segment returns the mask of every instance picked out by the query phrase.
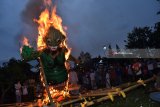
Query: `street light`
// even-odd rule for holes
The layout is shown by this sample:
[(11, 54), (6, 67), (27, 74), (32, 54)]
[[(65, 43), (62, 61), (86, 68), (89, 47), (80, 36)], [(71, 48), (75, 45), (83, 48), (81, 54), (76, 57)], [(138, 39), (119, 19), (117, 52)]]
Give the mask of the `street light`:
[(106, 52), (107, 48), (105, 44), (103, 47), (104, 55), (105, 58), (106, 56)]
[(107, 48), (110, 44), (111, 43), (107, 43), (107, 45), (104, 45), (103, 48), (105, 57), (107, 57)]

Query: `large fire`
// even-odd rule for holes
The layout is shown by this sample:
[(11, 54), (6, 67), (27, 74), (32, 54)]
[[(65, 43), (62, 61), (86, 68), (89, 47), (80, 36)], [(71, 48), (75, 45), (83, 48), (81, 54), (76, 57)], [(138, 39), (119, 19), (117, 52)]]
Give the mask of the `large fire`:
[[(46, 49), (46, 44), (43, 40), (43, 39), (46, 35), (48, 31), (49, 27), (53, 26), (54, 28), (58, 30), (65, 36), (66, 36), (66, 32), (64, 30), (65, 27), (62, 26), (62, 21), (61, 17), (59, 17), (56, 13), (56, 6), (54, 6), (52, 10), (51, 15), (48, 9), (46, 8), (41, 14), (39, 18), (39, 20), (34, 20), (39, 24), (38, 31), (39, 36), (38, 34), (37, 47), (37, 49), (40, 51), (44, 49), (45, 47)], [(67, 48), (65, 49), (69, 49), (68, 50), (65, 57), (66, 57), (67, 60), (69, 56), (71, 51), (70, 50), (67, 45), (66, 43), (66, 39), (63, 44), (62, 42), (62, 46), (65, 47)]]
[[(46, 35), (50, 27), (52, 26), (56, 29), (60, 31), (65, 37), (66, 35), (66, 33), (64, 29), (65, 27), (62, 26), (62, 21), (61, 17), (56, 14), (56, 6), (54, 6), (51, 12), (50, 12), (48, 8), (47, 8), (43, 11), (39, 17), (39, 20), (35, 20), (39, 25), (38, 29), (38, 33), (37, 48), (38, 51), (41, 51), (46, 48), (46, 44), (43, 40), (45, 39), (43, 39)], [(60, 91), (61, 90), (56, 90), (55, 87), (51, 86), (49, 88), (50, 93), (52, 98), (55, 99), (56, 97), (57, 101), (59, 101), (63, 100), (65, 96), (69, 96), (68, 87), (68, 80), (65, 85), (66, 85), (65, 89), (64, 89)], [(66, 40), (64, 40), (64, 41), (61, 45), (67, 49), (67, 53), (66, 51), (65, 56), (66, 60), (67, 60), (70, 54), (71, 50), (67, 45)], [(44, 95), (45, 96), (46, 96), (43, 101), (43, 103), (48, 103), (49, 101), (49, 97), (46, 92)], [(51, 0), (44, 0), (44, 4), (48, 6), (52, 6), (52, 4)], [(42, 73), (41, 75), (41, 80), (44, 84)], [(66, 66), (66, 68), (68, 68), (67, 64), (65, 64)]]
[[(59, 30), (67, 39), (66, 34), (66, 33), (64, 29), (68, 29), (66, 27), (62, 26), (62, 21), (61, 17), (56, 14), (56, 6), (55, 6), (52, 8), (52, 2), (51, 0), (44, 0), (44, 3), (46, 7), (47, 8), (43, 11), (41, 13), (38, 20), (34, 19), (38, 24), (38, 32), (37, 45), (37, 49), (38, 51), (42, 51), (47, 47), (45, 41), (44, 43), (44, 38), (46, 35), (50, 27), (52, 26), (56, 29)], [(56, 97), (58, 101), (62, 100), (65, 96), (69, 96), (68, 87), (68, 82), (69, 81), (65, 82), (65, 86), (66, 85), (64, 89), (62, 90), (56, 90), (53, 86), (49, 86), (49, 90), (52, 98), (55, 99)], [(67, 52), (66, 50), (65, 56), (66, 60), (68, 59), (71, 51), (70, 47), (69, 49), (67, 45), (67, 40), (63, 40), (65, 41), (62, 44), (61, 42), (61, 46), (67, 49)], [(49, 102), (49, 98), (47, 94), (48, 93), (44, 93), (45, 99), (44, 98), (43, 103), (47, 103)], [(23, 41), (24, 45), (30, 46), (27, 39), (25, 37)], [(44, 86), (45, 86), (44, 78), (43, 77), (42, 73), (39, 75), (41, 76), (41, 80)], [(51, 12), (48, 8), (49, 5), (50, 7), (51, 8), (53, 9), (52, 10)], [(65, 65), (67, 69), (69, 66), (66, 62)]]

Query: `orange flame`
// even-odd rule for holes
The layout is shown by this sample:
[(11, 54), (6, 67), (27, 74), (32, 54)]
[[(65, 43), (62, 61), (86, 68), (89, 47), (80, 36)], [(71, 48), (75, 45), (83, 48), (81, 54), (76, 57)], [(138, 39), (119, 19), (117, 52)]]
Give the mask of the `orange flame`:
[(23, 39), (23, 45), (30, 46), (29, 41), (25, 36)]
[(44, 41), (43, 40), (44, 36), (45, 37), (48, 30), (50, 26), (49, 21), (49, 11), (46, 9), (41, 13), (40, 18), (39, 20), (36, 20), (39, 25), (38, 30), (39, 35), (38, 36), (37, 46), (38, 50), (42, 50), (47, 47), (46, 46), (46, 45)]
[[(43, 40), (43, 39), (46, 35), (50, 26), (52, 26), (56, 29), (57, 29), (65, 36), (66, 36), (66, 32), (63, 30), (68, 28), (64, 27), (63, 28), (62, 21), (61, 17), (56, 14), (56, 6), (55, 6), (52, 11), (52, 12), (51, 16), (48, 9), (45, 9), (41, 14), (39, 20), (34, 20), (39, 24), (38, 31), (39, 35), (38, 36), (37, 47), (39, 51), (40, 51), (46, 48), (46, 44)], [(70, 47), (69, 49), (66, 43), (66, 39), (62, 44), (62, 47), (64, 47), (69, 51), (67, 51), (65, 56), (66, 60), (68, 59), (71, 51)]]
[[(38, 29), (38, 33), (37, 46), (37, 50), (40, 51), (41, 51), (46, 48), (46, 44), (43, 40), (47, 33), (49, 28), (52, 26), (56, 29), (59, 30), (67, 39), (66, 34), (65, 30), (68, 28), (63, 26), (62, 25), (62, 21), (61, 17), (56, 14), (56, 5), (53, 9), (50, 15), (50, 11), (47, 8), (47, 6), (51, 7), (52, 5), (52, 0), (44, 0), (44, 4), (46, 5), (46, 9), (43, 11), (39, 17), (39, 20), (33, 20), (35, 21), (39, 24)], [(54, 89), (54, 87), (53, 86), (49, 86), (49, 88), (52, 98), (54, 99), (58, 97), (59, 97), (58, 100), (59, 101), (63, 100), (63, 97), (69, 97), (68, 85), (69, 81), (67, 79), (66, 85), (64, 89), (65, 90), (58, 90)], [(66, 53), (65, 54), (66, 61), (68, 59), (71, 52), (71, 50), (72, 49), (68, 48), (66, 40), (64, 40), (62, 44), (61, 42), (61, 47), (67, 49)], [(31, 47), (27, 38), (25, 36), (23, 39), (23, 45), (25, 45)], [(48, 98), (47, 93), (44, 93), (45, 99), (44, 97), (43, 104), (50, 102), (49, 101), (49, 96)], [(43, 86), (45, 86), (44, 77), (43, 79), (43, 75), (40, 71), (41, 82), (42, 80)], [(69, 64), (65, 63), (67, 69), (68, 68), (70, 67)], [(21, 53), (22, 52), (22, 48), (20, 48)]]
[[(24, 45), (27, 46), (31, 47), (30, 43), (29, 45), (29, 40), (25, 37), (23, 37), (22, 46)], [(22, 52), (22, 48), (24, 47), (21, 47), (20, 50), (21, 54)]]
[[(46, 35), (50, 27), (52, 26), (56, 29), (58, 30), (67, 38), (65, 30), (68, 28), (62, 25), (62, 21), (61, 17), (56, 14), (56, 5), (55, 8), (54, 6), (50, 15), (50, 11), (47, 8), (43, 11), (39, 17), (39, 20), (35, 20), (39, 25), (38, 30), (38, 34), (37, 47), (38, 51), (41, 51), (47, 47), (45, 41), (44, 43), (43, 39)], [(66, 85), (64, 90), (57, 90), (53, 88), (55, 87), (51, 86), (49, 88), (50, 92), (53, 99), (57, 98), (58, 97), (63, 98), (59, 96), (69, 96), (68, 87), (68, 82), (67, 80)], [(71, 51), (70, 47), (69, 49), (67, 45), (67, 40), (64, 40), (62, 44), (61, 42), (61, 47), (67, 49), (66, 53), (65, 54), (66, 61), (69, 58)], [(48, 104), (49, 100), (49, 96), (48, 98), (47, 93), (45, 93), (45, 97), (46, 96), (43, 100), (43, 105), (46, 101)], [(44, 2), (46, 6), (50, 6), (51, 4), (51, 0), (44, 0)], [(45, 86), (42, 74), (40, 74), (41, 78), (41, 80), (44, 86)], [(67, 69), (69, 66), (69, 65), (65, 63)]]
[(56, 7), (55, 5), (52, 11), (51, 20), (51, 22), (55, 28), (56, 29), (58, 29), (62, 34), (66, 36), (66, 33), (63, 28), (62, 21), (61, 17), (56, 14)]

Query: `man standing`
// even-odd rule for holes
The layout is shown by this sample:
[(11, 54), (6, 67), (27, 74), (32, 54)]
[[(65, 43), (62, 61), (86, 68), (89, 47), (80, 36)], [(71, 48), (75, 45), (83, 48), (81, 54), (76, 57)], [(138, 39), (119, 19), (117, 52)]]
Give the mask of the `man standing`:
[(93, 69), (91, 69), (90, 76), (92, 89), (96, 89), (96, 83), (95, 78), (95, 74)]
[(78, 83), (78, 77), (76, 72), (72, 69), (69, 73), (69, 83), (73, 85), (77, 85)]
[(21, 103), (21, 85), (19, 80), (15, 85), (15, 89), (16, 99), (16, 103), (20, 105)]
[(107, 70), (106, 75), (106, 88), (111, 88), (110, 80), (110, 76)]
[(70, 89), (70, 94), (74, 95), (78, 95), (79, 93), (78, 79), (77, 73), (76, 73), (74, 69), (70, 69), (72, 70), (69, 72), (69, 83), (72, 89)]
[(135, 73), (136, 77), (136, 81), (140, 79), (141, 78), (142, 78), (141, 63), (137, 61), (133, 64), (133, 66), (132, 67)]
[(28, 88), (26, 84), (27, 83), (23, 83), (22, 89), (23, 95), (22, 99), (24, 103), (25, 102), (28, 100), (28, 89), (26, 88)]

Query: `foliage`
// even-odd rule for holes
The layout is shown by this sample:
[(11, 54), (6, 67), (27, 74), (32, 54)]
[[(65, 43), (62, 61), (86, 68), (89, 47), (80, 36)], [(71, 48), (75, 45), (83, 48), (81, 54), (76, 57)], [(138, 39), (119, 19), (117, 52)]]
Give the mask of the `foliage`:
[(156, 23), (154, 27), (154, 32), (153, 30), (152, 35), (149, 39), (149, 45), (150, 43), (149, 47), (152, 48), (156, 48), (156, 49), (160, 48), (160, 43), (159, 45), (160, 41), (160, 22)]
[(4, 63), (3, 65), (4, 66), (0, 68), (0, 90), (2, 94), (0, 97), (1, 97), (1, 101), (3, 102), (3, 100), (5, 96), (5, 95), (11, 87), (13, 87), (15, 82), (18, 81), (24, 81), (27, 77), (27, 73), (26, 71), (30, 69), (30, 66), (26, 63), (19, 60), (17, 60), (13, 58), (12, 57), (9, 61)]
[(86, 63), (91, 60), (91, 56), (90, 53), (86, 52), (85, 54), (83, 51), (80, 53), (80, 56), (78, 58), (81, 64), (82, 63)]
[(86, 52), (85, 54), (83, 51), (80, 53), (80, 56), (78, 58), (80, 66), (84, 68), (91, 68), (92, 66), (92, 62), (90, 53)]
[[(135, 27), (132, 32), (128, 33), (127, 41), (126, 39), (125, 41), (126, 45), (124, 46), (128, 49), (133, 49), (137, 48), (135, 49), (150, 48), (156, 48), (156, 49), (160, 48), (160, 43), (159, 45), (160, 41), (160, 22), (157, 22), (155, 25), (153, 30), (149, 27), (145, 27), (141, 28)], [(156, 13), (159, 14), (160, 14), (160, 10)], [(160, 0), (158, 0), (156, 1), (160, 3)]]
[(137, 58), (139, 55), (139, 57), (148, 58), (150, 57), (159, 58), (160, 54), (159, 55), (159, 50), (156, 50), (160, 48), (160, 32), (159, 34), (160, 30), (160, 22), (157, 22), (153, 28), (151, 30), (151, 27), (147, 27), (139, 28), (141, 27), (137, 28), (137, 27), (133, 29), (133, 31), (129, 33), (128, 34), (127, 40), (124, 42), (126, 43), (125, 47), (128, 49), (132, 49), (132, 53), (136, 54)]
[(152, 31), (150, 27), (146, 27), (142, 28), (138, 27), (140, 28), (135, 27), (131, 33), (128, 33), (127, 41), (125, 41), (126, 43), (125, 47), (128, 49), (142, 49), (150, 47), (150, 43), (148, 42), (151, 42), (150, 38), (152, 38)]

